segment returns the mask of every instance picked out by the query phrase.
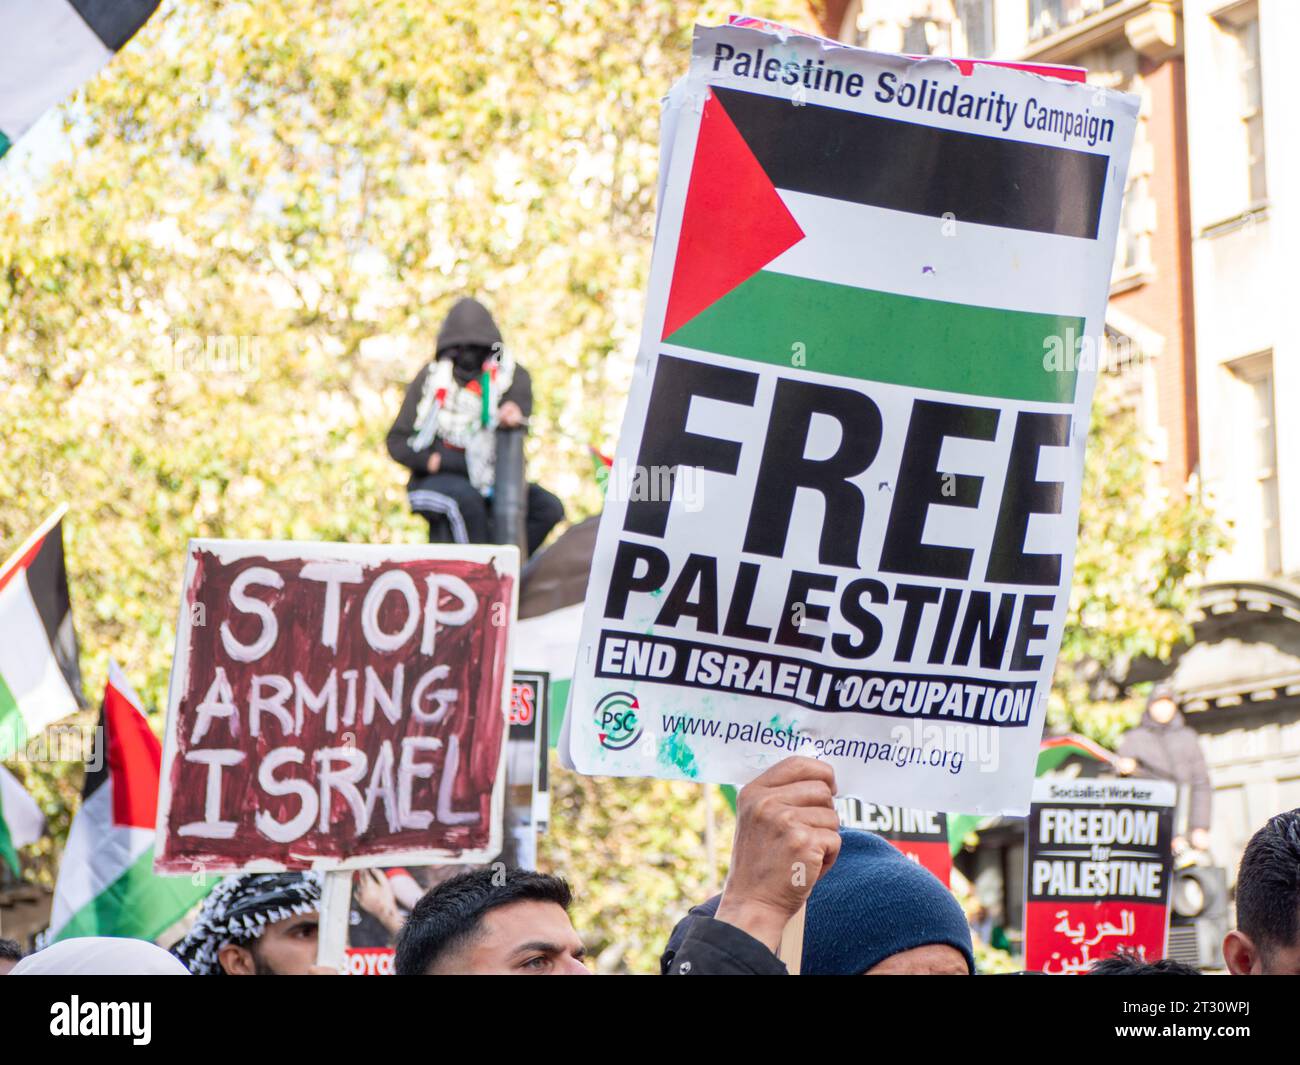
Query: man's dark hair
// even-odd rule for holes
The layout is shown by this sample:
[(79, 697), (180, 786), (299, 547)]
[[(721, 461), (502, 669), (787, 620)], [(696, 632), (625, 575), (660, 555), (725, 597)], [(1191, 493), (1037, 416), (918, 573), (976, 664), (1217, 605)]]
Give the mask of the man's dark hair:
[(1088, 971), (1088, 975), (1202, 975), (1198, 969), (1168, 958), (1149, 962), (1130, 951), (1119, 951), (1096, 963)]
[(1239, 867), (1236, 889), (1237, 924), (1239, 930), (1250, 938), (1262, 955), (1267, 956), (1276, 948), (1294, 945), (1300, 937), (1300, 808), (1274, 816), (1253, 836), (1246, 848)]
[(12, 939), (0, 938), (0, 960), (20, 961), (24, 956), (24, 952), (20, 944)]
[(504, 874), (498, 866), (459, 874), (434, 887), (416, 903), (397, 938), (395, 964), (396, 975), (424, 975), (440, 957), (461, 947), (479, 931), (483, 917), (491, 910), (517, 902), (534, 901), (555, 903), (567, 911), (572, 901), (571, 889), (563, 879), (526, 870), (506, 870)]

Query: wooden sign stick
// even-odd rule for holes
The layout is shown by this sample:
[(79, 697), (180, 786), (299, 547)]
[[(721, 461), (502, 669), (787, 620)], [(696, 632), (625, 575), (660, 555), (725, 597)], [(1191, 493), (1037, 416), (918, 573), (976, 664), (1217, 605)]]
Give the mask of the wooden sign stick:
[(806, 915), (806, 901), (792, 917), (783, 930), (778, 955), (790, 975), (800, 975)]
[(317, 964), (341, 970), (345, 957), (351, 904), (352, 870), (326, 872), (324, 876), (318, 933), (318, 951)]

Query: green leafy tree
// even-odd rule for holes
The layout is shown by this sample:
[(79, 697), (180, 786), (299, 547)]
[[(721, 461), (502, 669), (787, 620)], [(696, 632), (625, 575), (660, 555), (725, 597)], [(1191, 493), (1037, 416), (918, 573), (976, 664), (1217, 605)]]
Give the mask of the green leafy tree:
[[(653, 234), (660, 100), (687, 65), (692, 24), (722, 22), (731, 5), (660, 0), (490, 0), (470, 6), (411, 0), (187, 0), (166, 4), (104, 72), (64, 107), (60, 151), (24, 171), (19, 149), (0, 166), (0, 398), (5, 460), (0, 466), (0, 550), (12, 548), (61, 499), (72, 503), (65, 533), (88, 697), (97, 702), (111, 655), (120, 661), (151, 708), (164, 705), (185, 541), (196, 536), (387, 542), (422, 540), (425, 526), (406, 509), (403, 472), (387, 458), (383, 439), (406, 383), (431, 352), (436, 328), (454, 296), (474, 292), (496, 311), (509, 344), (534, 376), (536, 399), (529, 472), (563, 496), (573, 519), (599, 508), (585, 447), (614, 437), (631, 369)], [(689, 898), (703, 882), (703, 811), (699, 787), (560, 779), (558, 808), (600, 806), (580, 819), (591, 835), (579, 840), (560, 816), (547, 851), (552, 864), (572, 871), (596, 940), (623, 944), (629, 964), (648, 968), (670, 898)], [(50, 883), (80, 784), (80, 766), (14, 764), (49, 814), (54, 836), (27, 854), (27, 876)], [(760, 0), (754, 13), (812, 26), (799, 0)], [(633, 852), (650, 834), (664, 860), (646, 865)]]
[(1212, 555), (1226, 543), (1224, 532), (1193, 481), (1184, 497), (1171, 499), (1158, 484), (1150, 448), (1133, 407), (1114, 375), (1101, 375), (1089, 432), (1073, 587), (1049, 711), (1049, 726), (1078, 732), (1113, 748), (1121, 734), (1141, 717), (1141, 699), (1127, 697), (1119, 684), (1136, 658), (1164, 660), (1192, 635), (1187, 619), (1195, 590)]
[[(66, 541), (88, 696), (96, 702), (112, 655), (155, 709), (165, 702), (185, 541), (194, 536), (390, 542), (422, 540), (425, 527), (406, 510), (403, 472), (386, 457), (383, 438), (407, 380), (431, 353), (435, 329), (454, 296), (472, 291), (492, 306), (513, 349), (534, 374), (537, 402), (529, 453), (531, 474), (562, 495), (574, 519), (600, 506), (585, 447), (615, 437), (630, 375), (650, 253), (658, 156), (659, 99), (686, 69), (692, 23), (721, 21), (733, 5), (709, 0), (696, 8), (664, 0), (489, 0), (470, 6), (412, 0), (169, 1), (113, 63), (64, 107), (61, 150), (24, 173), (20, 149), (0, 165), (0, 551), (11, 549), (61, 499), (72, 502)], [(554, 816), (542, 859), (574, 880), (577, 918), (604, 970), (651, 971), (673, 921), (719, 883), (729, 848), (732, 816), (716, 790), (678, 783), (592, 779), (556, 772)], [(1083, 544), (1066, 658), (1072, 662), (1171, 647), (1188, 575), (1197, 572), (1208, 546), (1200, 520), (1134, 511), (1141, 464), (1115, 444), (1109, 419), (1105, 447), (1091, 452), (1117, 468), (1093, 470), (1083, 525), (1126, 549), (1105, 557)], [(14, 764), (51, 819), (52, 837), (26, 853), (28, 877), (50, 883), (81, 781), (79, 765)], [(750, 12), (812, 28), (801, 0), (757, 0)], [(1059, 713), (1082, 712), (1063, 698)]]

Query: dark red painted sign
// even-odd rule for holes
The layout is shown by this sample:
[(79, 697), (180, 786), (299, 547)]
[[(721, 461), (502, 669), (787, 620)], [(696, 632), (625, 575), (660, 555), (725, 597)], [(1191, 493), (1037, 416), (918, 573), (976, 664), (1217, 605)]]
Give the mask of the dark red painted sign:
[(502, 797), (500, 771), (506, 727), (508, 653), (518, 562), (514, 549), (458, 546), (397, 546), (195, 541), (190, 546), (170, 696), (156, 862), (159, 871), (230, 870), (257, 864), (296, 868), (481, 860), (500, 848)]

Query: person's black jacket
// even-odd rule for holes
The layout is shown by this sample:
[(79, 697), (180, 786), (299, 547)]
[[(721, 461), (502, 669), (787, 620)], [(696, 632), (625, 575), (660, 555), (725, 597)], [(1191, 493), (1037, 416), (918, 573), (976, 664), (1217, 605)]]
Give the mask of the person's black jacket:
[[(435, 451), (441, 456), (439, 471), (469, 476), (464, 450), (448, 445), (436, 436), (430, 447), (417, 451), (410, 446), (410, 439), (415, 433), (416, 414), (428, 374), (432, 371), (434, 363), (428, 363), (408, 386), (400, 411), (387, 435), (387, 449), (394, 460), (410, 469), (412, 482), (428, 474), (428, 460)], [(530, 376), (525, 368), (516, 363), (510, 388), (500, 395), (498, 406), (512, 400), (519, 406), (525, 418), (531, 416), (533, 400)]]
[(1137, 726), (1123, 735), (1118, 752), (1120, 758), (1133, 758), (1139, 765), (1136, 775), (1171, 781), (1189, 787), (1188, 830), (1209, 829), (1211, 820), (1212, 788), (1207, 765), (1195, 731), (1187, 725), (1181, 711), (1177, 711), (1169, 723), (1162, 725), (1151, 719), (1148, 712)]
[(787, 968), (770, 949), (737, 927), (709, 916), (708, 904), (696, 908), (677, 926), (661, 958), (661, 975), (787, 975)]

